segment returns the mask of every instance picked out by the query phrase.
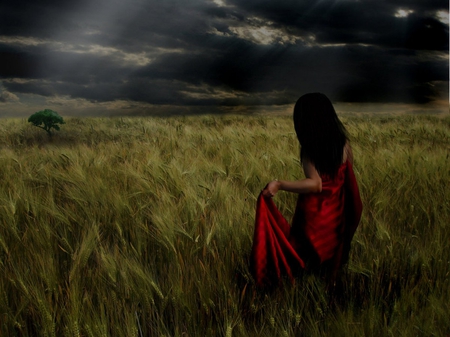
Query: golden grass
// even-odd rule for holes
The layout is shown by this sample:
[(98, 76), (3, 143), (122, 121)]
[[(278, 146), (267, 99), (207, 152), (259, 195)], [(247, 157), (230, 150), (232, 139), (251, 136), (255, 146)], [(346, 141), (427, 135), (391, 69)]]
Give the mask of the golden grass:
[[(256, 292), (248, 268), (248, 258), (251, 247), (256, 197), (267, 182), (275, 178), (294, 179), (302, 177), (298, 156), (299, 150), (290, 117), (201, 116), (197, 117), (153, 118), (67, 119), (61, 131), (50, 138), (42, 131), (19, 119), (4, 119), (0, 127), (0, 335), (5, 336), (141, 336), (237, 336), (444, 336), (449, 333), (450, 201), (450, 117), (436, 118), (429, 116), (368, 117), (342, 116), (351, 135), (356, 171), (364, 206), (362, 221), (354, 239), (348, 268), (341, 276), (342, 294), (332, 306), (323, 282), (312, 275), (268, 293)], [(295, 208), (295, 195), (280, 191), (274, 201), (289, 220)]]

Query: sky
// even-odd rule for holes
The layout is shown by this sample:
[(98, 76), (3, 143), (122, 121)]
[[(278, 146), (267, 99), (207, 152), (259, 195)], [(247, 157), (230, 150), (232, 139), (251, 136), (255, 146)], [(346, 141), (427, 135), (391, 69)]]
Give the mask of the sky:
[(421, 113), (449, 113), (449, 4), (447, 0), (77, 0), (1, 0), (0, 5), (0, 117), (23, 117), (46, 108), (53, 109), (63, 116), (132, 116), (217, 113), (284, 113), (291, 110), (299, 96), (309, 92), (322, 92), (330, 98), (338, 111), (356, 112)]

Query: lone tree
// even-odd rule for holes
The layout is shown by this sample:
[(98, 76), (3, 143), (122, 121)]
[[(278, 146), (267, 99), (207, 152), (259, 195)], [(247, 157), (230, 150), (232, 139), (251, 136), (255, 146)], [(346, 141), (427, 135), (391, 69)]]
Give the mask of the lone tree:
[(52, 136), (51, 129), (52, 127), (56, 130), (60, 130), (59, 124), (65, 124), (62, 117), (58, 113), (50, 109), (46, 109), (35, 113), (28, 118), (28, 122), (32, 123), (35, 126), (43, 129), (47, 132), (49, 136)]

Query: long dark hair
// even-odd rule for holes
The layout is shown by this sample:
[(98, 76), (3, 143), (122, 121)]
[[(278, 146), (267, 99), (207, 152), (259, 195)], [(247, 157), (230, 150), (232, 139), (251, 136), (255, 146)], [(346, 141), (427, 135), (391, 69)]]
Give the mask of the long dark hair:
[(296, 103), (293, 116), (295, 130), (301, 146), (301, 160), (307, 158), (314, 164), (316, 169), (319, 173), (334, 177), (343, 160), (343, 150), (347, 140), (348, 140), (347, 131), (339, 119), (331, 102), (324, 94), (318, 93), (309, 93), (300, 97)]

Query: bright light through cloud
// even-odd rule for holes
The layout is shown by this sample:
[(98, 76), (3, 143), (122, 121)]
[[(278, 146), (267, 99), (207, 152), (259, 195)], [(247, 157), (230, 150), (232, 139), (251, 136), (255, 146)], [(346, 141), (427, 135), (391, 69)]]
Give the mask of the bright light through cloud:
[(68, 45), (66, 50), (74, 53), (85, 54), (89, 53), (90, 54), (101, 56), (111, 57), (119, 62), (125, 62), (130, 65), (141, 66), (145, 66), (151, 63), (152, 59), (145, 52), (135, 53), (128, 53), (113, 47), (105, 47), (98, 45), (90, 45), (86, 46), (82, 45), (74, 46)]
[[(80, 54), (89, 54), (106, 57), (111, 57), (111, 60), (116, 60), (118, 63), (123, 62), (129, 65), (133, 65), (141, 67), (151, 63), (152, 59), (147, 52), (143, 51), (135, 53), (126, 52), (113, 47), (106, 47), (95, 44), (86, 45), (78, 44), (72, 44), (64, 42), (47, 39), (40, 39), (18, 36), (0, 36), (0, 43), (10, 45), (33, 46), (33, 47), (42, 45), (46, 46), (51, 50), (55, 52), (60, 52)], [(155, 51), (154, 54), (164, 53), (164, 51)]]
[(224, 0), (213, 0), (211, 1), (217, 5), (217, 6), (222, 7), (226, 6), (226, 4)]
[(441, 22), (447, 25), (449, 25), (449, 12), (447, 11), (438, 11), (436, 15), (437, 19)]
[(251, 27), (248, 26), (244, 27), (230, 27), (230, 31), (240, 38), (250, 41), (256, 44), (266, 45), (278, 43), (281, 44), (294, 44), (298, 38), (294, 36), (290, 36), (278, 29), (273, 28), (268, 26), (256, 27)]
[(256, 17), (251, 17), (245, 22), (227, 22), (229, 25), (228, 32), (219, 31), (214, 26), (208, 33), (226, 37), (235, 36), (241, 39), (246, 40), (258, 45), (264, 45), (279, 44), (283, 45), (290, 44), (294, 44), (299, 40), (303, 40), (303, 38), (287, 33), (285, 30), (272, 26), (273, 22)]
[(42, 39), (29, 37), (17, 36), (0, 36), (0, 43), (8, 45), (15, 45), (32, 46), (36, 46), (49, 43), (49, 40)]
[(399, 11), (398, 9), (394, 16), (398, 18), (405, 18), (409, 16), (411, 14), (415, 12), (412, 10), (399, 9)]

